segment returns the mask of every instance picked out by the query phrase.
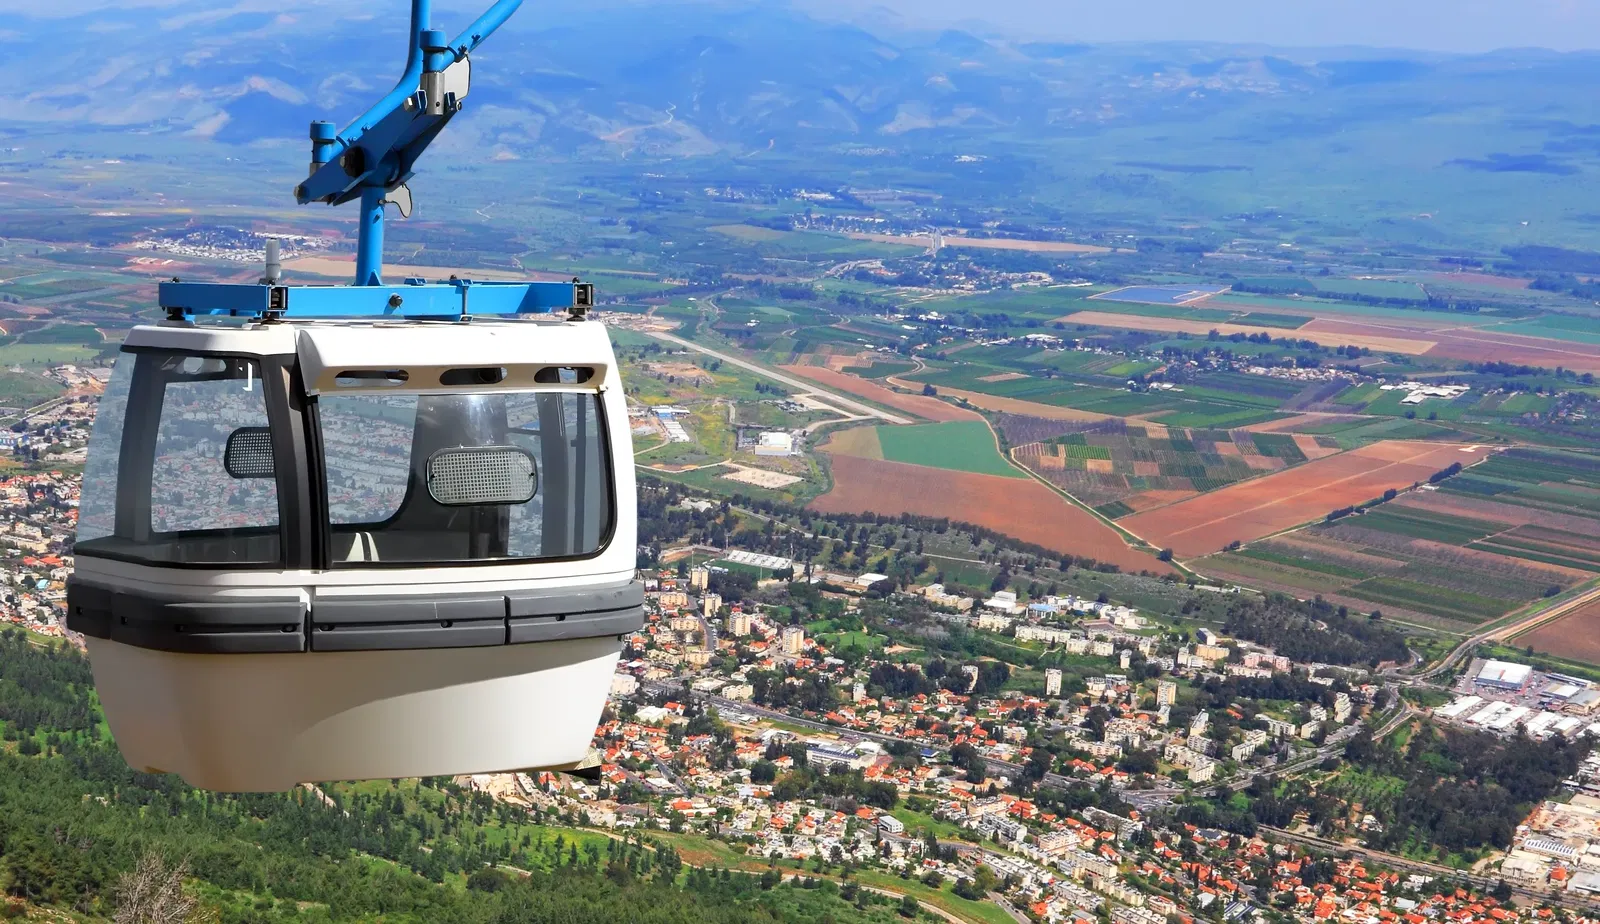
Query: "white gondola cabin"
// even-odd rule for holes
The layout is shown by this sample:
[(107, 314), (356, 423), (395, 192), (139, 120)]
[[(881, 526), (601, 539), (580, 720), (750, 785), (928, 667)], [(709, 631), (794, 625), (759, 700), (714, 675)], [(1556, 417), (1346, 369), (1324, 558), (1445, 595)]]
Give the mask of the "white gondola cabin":
[(93, 431), (83, 489), (67, 625), (85, 637), (108, 723), (131, 767), (177, 773), (196, 786), (221, 790), (281, 790), (306, 781), (438, 775), (573, 766), (585, 758), (624, 638), (642, 624), (642, 589), (635, 576), (635, 486), (626, 409), (606, 328), (590, 320), (286, 321), (270, 317), (238, 326), (199, 325), (183, 319), (134, 329), (127, 337)]

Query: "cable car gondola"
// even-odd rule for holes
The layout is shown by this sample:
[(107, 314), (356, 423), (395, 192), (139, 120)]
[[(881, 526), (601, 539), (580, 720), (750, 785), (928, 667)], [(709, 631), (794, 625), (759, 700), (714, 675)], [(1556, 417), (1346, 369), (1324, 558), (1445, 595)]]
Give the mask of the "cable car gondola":
[(341, 134), (314, 122), (312, 174), (295, 190), (300, 201), (363, 202), (356, 287), (282, 286), (272, 245), (262, 285), (161, 284), (166, 322), (134, 328), (125, 339), (90, 441), (68, 599), (68, 627), (84, 635), (104, 711), (124, 758), (138, 770), (178, 773), (194, 786), (227, 791), (283, 790), (303, 782), (575, 767), (587, 754), (624, 637), (642, 625), (642, 588), (635, 575), (636, 511), (630, 436), (616, 361), (604, 326), (584, 319), (593, 291), (579, 283), (381, 282), (383, 205), (410, 202), (403, 184), (421, 150), (458, 108), (467, 91), (466, 57), (518, 4), (502, 0), (452, 44), (428, 27), (428, 0), (413, 0), (411, 65), (393, 94)]

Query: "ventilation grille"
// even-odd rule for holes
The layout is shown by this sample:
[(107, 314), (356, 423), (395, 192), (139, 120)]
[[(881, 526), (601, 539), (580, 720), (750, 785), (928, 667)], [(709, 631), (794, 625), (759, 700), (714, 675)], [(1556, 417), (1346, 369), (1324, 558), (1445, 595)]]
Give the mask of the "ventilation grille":
[(427, 473), (429, 493), (438, 504), (453, 506), (523, 504), (532, 499), (537, 490), (537, 474), (535, 461), (531, 455), (518, 447), (503, 446), (446, 449), (438, 451), (429, 459)]
[(275, 478), (275, 471), (270, 428), (262, 426), (238, 428), (229, 435), (224, 452), (224, 469), (234, 479), (257, 478)]

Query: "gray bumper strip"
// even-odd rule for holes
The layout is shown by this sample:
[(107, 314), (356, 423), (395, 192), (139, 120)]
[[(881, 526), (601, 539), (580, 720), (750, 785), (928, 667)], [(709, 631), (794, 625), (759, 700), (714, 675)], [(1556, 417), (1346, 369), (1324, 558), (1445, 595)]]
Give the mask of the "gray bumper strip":
[(430, 595), (326, 598), (315, 601), (308, 612), (299, 599), (201, 600), (130, 594), (74, 578), (69, 580), (67, 628), (82, 634), (151, 649), (210, 654), (386, 650), (479, 647), (625, 635), (643, 626), (643, 586), (637, 581), (594, 587), (541, 591), (517, 591), (510, 594)]

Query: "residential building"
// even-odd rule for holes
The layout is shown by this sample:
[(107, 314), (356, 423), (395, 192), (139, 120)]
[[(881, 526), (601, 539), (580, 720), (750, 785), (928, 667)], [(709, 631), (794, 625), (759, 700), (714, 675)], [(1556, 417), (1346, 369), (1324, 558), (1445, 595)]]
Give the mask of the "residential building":
[(1018, 603), (1016, 592), (1003, 590), (997, 592), (988, 600), (983, 603), (984, 607), (1006, 615), (1014, 615), (1022, 612), (1023, 608)]

